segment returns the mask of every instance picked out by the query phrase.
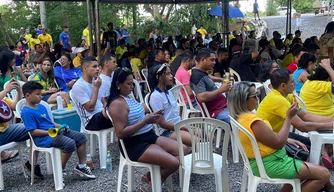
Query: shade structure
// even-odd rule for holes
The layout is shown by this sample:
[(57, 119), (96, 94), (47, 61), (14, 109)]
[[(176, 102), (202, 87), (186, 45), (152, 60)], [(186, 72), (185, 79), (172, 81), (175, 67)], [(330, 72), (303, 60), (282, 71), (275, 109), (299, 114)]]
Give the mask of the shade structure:
[[(244, 17), (243, 13), (241, 12), (239, 8), (233, 6), (229, 6), (229, 18), (239, 18)], [(223, 12), (222, 10), (222, 6), (218, 6), (214, 8), (209, 12), (209, 15), (221, 17)]]
[[(215, 3), (218, 1), (216, 0), (99, 0), (99, 2), (103, 3), (122, 4), (181, 4), (198, 3)], [(87, 0), (13, 0), (16, 1), (54, 1), (71, 2), (76, 1), (80, 2), (85, 1)], [(96, 0), (92, 0), (94, 1)], [(1, 1), (3, 0), (0, 0)]]

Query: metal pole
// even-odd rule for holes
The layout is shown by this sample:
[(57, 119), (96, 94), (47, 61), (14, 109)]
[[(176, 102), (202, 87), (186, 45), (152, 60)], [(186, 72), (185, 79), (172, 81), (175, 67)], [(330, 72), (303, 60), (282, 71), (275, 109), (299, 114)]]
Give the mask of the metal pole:
[(44, 28), (48, 27), (46, 25), (46, 12), (45, 1), (40, 1), (39, 4), (40, 10), (40, 14), (41, 24), (43, 28)]
[(96, 25), (95, 23), (96, 28), (95, 37), (96, 35), (95, 42), (96, 40), (97, 52), (97, 56), (100, 56), (101, 45), (100, 38), (100, 25), (99, 8), (99, 0), (95, 0), (95, 17), (96, 21), (95, 19)]
[(94, 47), (92, 42), (93, 38), (92, 31), (93, 31), (92, 29), (92, 25), (91, 20), (92, 22), (91, 17), (92, 19), (91, 10), (90, 0), (86, 0), (87, 4), (87, 10), (88, 20), (89, 36), (91, 37), (89, 37), (91, 41), (90, 48), (90, 55), (93, 56), (94, 56)]
[(291, 15), (292, 11), (292, 0), (288, 0), (289, 2), (289, 33), (291, 33), (291, 23), (292, 13)]
[(289, 5), (289, 1), (288, 3), (289, 0), (287, 2), (287, 7), (286, 20), (286, 35), (289, 34), (288, 28), (289, 24), (289, 18), (288, 20), (289, 16), (289, 7), (288, 9)]
[(229, 40), (229, 0), (222, 0), (222, 24), (223, 40), (223, 45), (226, 47), (230, 46), (229, 45), (228, 38)]

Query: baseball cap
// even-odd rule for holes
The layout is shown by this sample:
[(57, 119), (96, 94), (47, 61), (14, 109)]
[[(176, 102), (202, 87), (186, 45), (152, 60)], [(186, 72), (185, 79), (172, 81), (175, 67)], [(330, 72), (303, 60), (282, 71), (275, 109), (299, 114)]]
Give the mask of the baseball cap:
[(86, 50), (84, 47), (80, 47), (76, 49), (75, 48), (75, 53), (80, 53)]
[(242, 47), (239, 45), (234, 45), (232, 48), (232, 52), (233, 54), (240, 53), (242, 51)]

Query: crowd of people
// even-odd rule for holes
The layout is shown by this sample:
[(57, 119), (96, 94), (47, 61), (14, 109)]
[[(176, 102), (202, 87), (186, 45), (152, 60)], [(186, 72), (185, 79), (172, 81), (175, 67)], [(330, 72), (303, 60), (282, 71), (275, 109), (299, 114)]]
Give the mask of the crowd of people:
[[(124, 24), (121, 31), (114, 30), (113, 23), (109, 22), (107, 31), (101, 28), (101, 55), (90, 55), (89, 46), (96, 41), (90, 39), (87, 26), (83, 31), (83, 37), (78, 46), (72, 49), (67, 25), (63, 27), (63, 31), (59, 36), (59, 43), (53, 42), (51, 35), (40, 24), (32, 34), (26, 28), (15, 47), (2, 46), (0, 52), (0, 99), (14, 111), (17, 102), (24, 96), (27, 101), (21, 115), (24, 123), (10, 124), (6, 121), (0, 123), (0, 145), (14, 141), (18, 142), (29, 139), (28, 131), (32, 136), (37, 147), (54, 147), (62, 149), (62, 164), (64, 169), (69, 158), (75, 150), (78, 154), (78, 164), (74, 170), (87, 178), (95, 178), (85, 160), (87, 139), (83, 134), (75, 131), (64, 131), (54, 139), (48, 136), (47, 129), (60, 126), (51, 120), (44, 106), (39, 104), (41, 100), (51, 104), (56, 103), (57, 94), (61, 96), (64, 108), (70, 103), (70, 91), (73, 101), (80, 107), (78, 115), (82, 118), (86, 130), (101, 130), (113, 127), (118, 138), (124, 141), (125, 149), (120, 148), (120, 152), (127, 150), (130, 160), (159, 165), (163, 181), (179, 167), (179, 154), (174, 125), (182, 120), (178, 106), (178, 101), (169, 90), (176, 82), (183, 85), (181, 94), (188, 108), (190, 103), (195, 109), (200, 109), (205, 104), (211, 118), (218, 119), (230, 124), (229, 114), (256, 137), (267, 174), (274, 178), (298, 178), (307, 180), (302, 185), (302, 191), (317, 191), (324, 187), (329, 191), (334, 190), (329, 180), (330, 175), (327, 168), (334, 168), (331, 158), (333, 150), (331, 145), (325, 145), (322, 155), (322, 166), (296, 160), (296, 164), (287, 154), (283, 146), (286, 142), (308, 151), (311, 145), (310, 139), (289, 131), (290, 125), (302, 132), (332, 129), (334, 112), (333, 95), (334, 71), (333, 58), (334, 36), (334, 22), (330, 22), (319, 39), (315, 36), (302, 40), (300, 36), (302, 32), (298, 29), (294, 35), (288, 34), (284, 39), (278, 31), (273, 31), (273, 38), (262, 37), (258, 42), (260, 50), (254, 50), (242, 42), (256, 39), (253, 31), (233, 31), (227, 49), (223, 46), (220, 32), (210, 37), (203, 25), (193, 34), (185, 36), (165, 37), (155, 28), (147, 38), (140, 38), (133, 44), (130, 40), (131, 35)], [(259, 175), (251, 145), (245, 136), (241, 136), (241, 141), (245, 149), (255, 175)], [(143, 95), (148, 94), (148, 104), (140, 103), (132, 95), (134, 79), (140, 83)], [(265, 96), (257, 107), (259, 93), (255, 89), (255, 82), (263, 83), (271, 92)], [(183, 150), (186, 155), (191, 145), (191, 135), (182, 129)], [(292, 92), (300, 96), (308, 109), (302, 109), (293, 99)], [(1, 159), (10, 159), (16, 156), (17, 151), (6, 151), (1, 154)], [(230, 68), (240, 76), (239, 83), (233, 84)], [(17, 96), (14, 101), (5, 96), (13, 90), (17, 90)], [(44, 178), (37, 163), (35, 169), (36, 178)], [(149, 185), (151, 180), (149, 172), (141, 179)], [(285, 184), (281, 191), (291, 191), (291, 186)], [(28, 160), (25, 164), (27, 170), (31, 170), (31, 164)], [(147, 69), (148, 75), (141, 73), (142, 69)], [(159, 125), (156, 131), (152, 124)], [(112, 122), (108, 117), (107, 112), (111, 115)], [(25, 82), (22, 88), (19, 82)], [(147, 79), (148, 85), (143, 81)], [(241, 37), (246, 34), (246, 38)]]

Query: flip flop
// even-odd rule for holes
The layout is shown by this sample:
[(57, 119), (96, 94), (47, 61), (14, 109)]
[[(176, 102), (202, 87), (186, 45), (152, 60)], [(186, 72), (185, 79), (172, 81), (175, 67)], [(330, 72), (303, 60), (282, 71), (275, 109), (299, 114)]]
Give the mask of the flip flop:
[(143, 177), (142, 175), (141, 181), (146, 184), (148, 184), (151, 188), (151, 181), (147, 178), (148, 177), (144, 175)]
[(5, 151), (3, 152), (7, 155), (3, 155), (6, 156), (3, 160), (1, 157), (1, 162), (3, 163), (8, 161), (14, 158), (18, 155), (18, 150), (14, 150), (10, 151)]
[(327, 169), (331, 169), (334, 168), (334, 164), (333, 166), (332, 161), (330, 157), (325, 155), (322, 155), (322, 162), (325, 168), (326, 166)]

